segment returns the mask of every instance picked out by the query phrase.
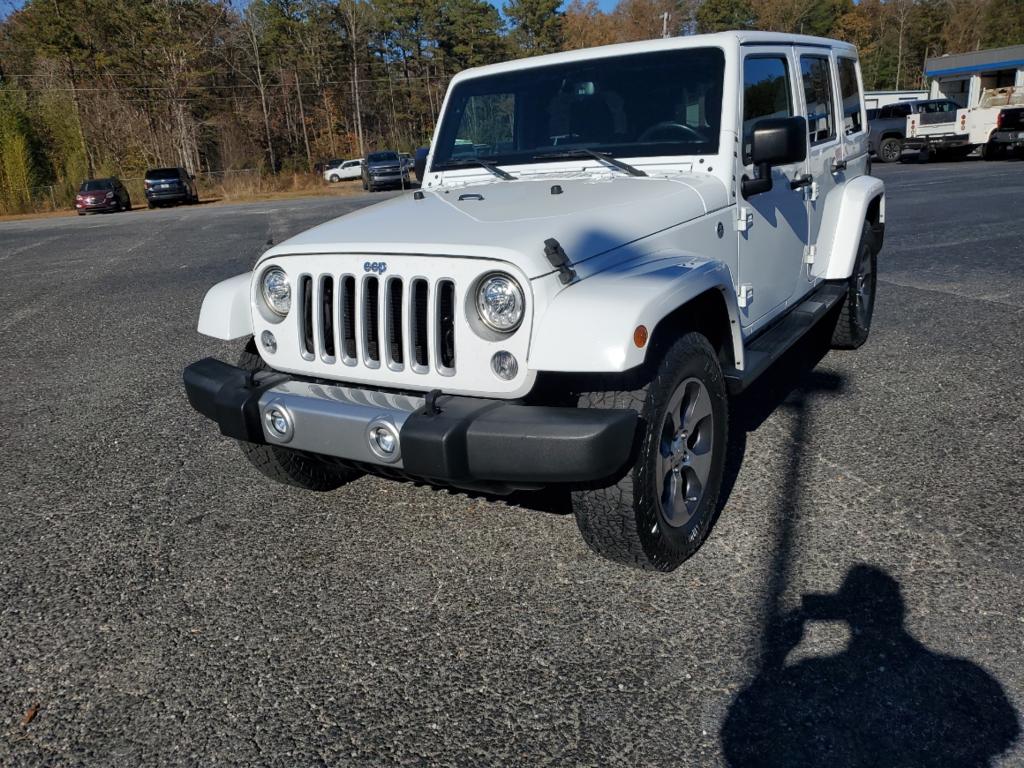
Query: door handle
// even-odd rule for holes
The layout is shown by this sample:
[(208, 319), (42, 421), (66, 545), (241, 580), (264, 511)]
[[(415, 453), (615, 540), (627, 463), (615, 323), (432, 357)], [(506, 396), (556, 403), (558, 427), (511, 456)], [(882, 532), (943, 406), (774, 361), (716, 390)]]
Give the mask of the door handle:
[(831, 166), (832, 173), (837, 173), (841, 171), (845, 171), (847, 168), (847, 162), (844, 158), (844, 160), (835, 160), (832, 164), (832, 168)]
[(813, 176), (810, 174), (802, 174), (791, 180), (790, 185), (791, 190), (796, 190), (811, 185), (813, 182)]

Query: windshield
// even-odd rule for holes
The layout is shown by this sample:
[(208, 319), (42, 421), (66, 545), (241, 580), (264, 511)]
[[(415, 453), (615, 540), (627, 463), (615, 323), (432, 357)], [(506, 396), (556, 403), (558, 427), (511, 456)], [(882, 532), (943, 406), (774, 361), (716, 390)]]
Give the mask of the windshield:
[(94, 180), (90, 181), (86, 181), (81, 185), (80, 192), (100, 191), (105, 190), (111, 190), (113, 186), (112, 182), (108, 180)]
[(398, 155), (394, 152), (376, 152), (368, 155), (368, 162), (398, 162)]
[(724, 67), (724, 51), (716, 48), (696, 48), (584, 60), (468, 79), (454, 86), (442, 122), (431, 170), (460, 166), (460, 160), (482, 157), (499, 164), (530, 163), (539, 155), (583, 147), (621, 157), (714, 154), (718, 151)]

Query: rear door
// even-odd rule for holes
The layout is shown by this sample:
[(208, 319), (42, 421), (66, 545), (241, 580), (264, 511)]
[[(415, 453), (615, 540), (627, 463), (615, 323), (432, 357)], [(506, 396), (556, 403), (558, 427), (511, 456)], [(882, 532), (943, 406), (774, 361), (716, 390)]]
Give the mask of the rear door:
[[(791, 188), (790, 181), (806, 173), (806, 161), (772, 167), (773, 186), (770, 191), (740, 200), (742, 219), (750, 222), (738, 235), (738, 264), (741, 323), (747, 331), (754, 331), (760, 320), (767, 320), (790, 299), (801, 265), (807, 233), (807, 212), (802, 190)], [(756, 171), (750, 160), (751, 136), (759, 120), (772, 117), (785, 117), (800, 114), (792, 49), (786, 46), (774, 47), (758, 47), (745, 50), (743, 61), (742, 128), (740, 167), (737, 180), (744, 176), (753, 177)]]
[[(797, 48), (802, 88), (803, 103), (808, 124), (808, 169), (813, 183), (805, 189), (808, 210), (808, 225), (807, 242), (816, 247), (826, 202), (830, 195), (841, 194), (845, 174), (843, 170), (843, 137), (839, 127), (834, 55), (828, 50), (823, 48)], [(792, 287), (796, 298), (811, 290), (810, 264), (805, 264)]]
[(837, 54), (836, 60), (842, 120), (841, 127), (843, 138), (843, 159), (847, 166), (845, 174), (851, 178), (866, 174), (868, 170), (868, 162), (867, 122), (863, 107), (861, 74), (858, 62), (852, 56)]

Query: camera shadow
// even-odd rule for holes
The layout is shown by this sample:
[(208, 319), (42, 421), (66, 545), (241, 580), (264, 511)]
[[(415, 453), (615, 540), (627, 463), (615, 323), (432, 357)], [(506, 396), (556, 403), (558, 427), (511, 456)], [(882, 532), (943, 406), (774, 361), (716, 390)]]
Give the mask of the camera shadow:
[[(899, 768), (914, 766), (961, 768), (988, 766), (1014, 744), (1021, 731), (1017, 715), (999, 683), (981, 667), (968, 660), (933, 652), (909, 634), (904, 625), (905, 607), (899, 583), (882, 569), (860, 564), (850, 568), (839, 591), (829, 595), (804, 595), (801, 608), (773, 619), (767, 633), (761, 671), (731, 705), (721, 731), (724, 754), (730, 767), (813, 766), (869, 766)], [(809, 621), (846, 622), (851, 640), (841, 653), (804, 659), (787, 665), (786, 658), (799, 645)]]
[[(826, 595), (804, 594), (799, 609), (784, 612), (781, 607), (794, 557), (798, 556), (801, 463), (809, 435), (808, 403), (812, 398), (842, 392), (842, 377), (812, 369), (828, 351), (830, 323), (822, 323), (733, 405), (731, 474), (723, 491), (723, 505), (742, 462), (746, 436), (779, 408), (791, 411), (791, 450), (776, 489), (774, 544), (762, 611), (760, 670), (731, 704), (720, 731), (726, 763), (733, 768), (788, 766), (813, 767), (872, 766), (878, 768), (987, 766), (1015, 743), (1021, 731), (1017, 715), (998, 681), (972, 661), (933, 652), (909, 634), (904, 624), (905, 606), (899, 582), (883, 570), (863, 564), (851, 567), (837, 593)], [(849, 642), (841, 652), (791, 661), (812, 622), (842, 623), (848, 628)]]

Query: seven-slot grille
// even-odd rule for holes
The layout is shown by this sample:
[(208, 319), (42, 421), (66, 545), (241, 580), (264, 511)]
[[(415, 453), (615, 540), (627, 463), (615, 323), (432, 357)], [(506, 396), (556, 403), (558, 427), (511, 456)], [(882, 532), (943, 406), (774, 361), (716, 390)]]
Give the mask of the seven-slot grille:
[(300, 352), (306, 360), (320, 359), (323, 363), (403, 370), (407, 366), (415, 373), (427, 373), (432, 369), (446, 376), (455, 373), (455, 329), (456, 293), (455, 282), (451, 278), (429, 279), (420, 277), (407, 280), (401, 276), (323, 275), (302, 274), (298, 277), (296, 304), (302, 311), (298, 312)]

